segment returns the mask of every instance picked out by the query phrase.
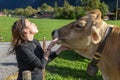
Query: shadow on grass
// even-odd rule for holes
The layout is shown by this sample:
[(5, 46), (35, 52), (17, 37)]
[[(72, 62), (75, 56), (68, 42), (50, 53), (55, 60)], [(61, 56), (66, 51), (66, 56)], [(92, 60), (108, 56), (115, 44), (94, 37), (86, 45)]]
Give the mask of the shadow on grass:
[(66, 50), (68, 51), (63, 51), (58, 57), (62, 58), (66, 60), (73, 61), (85, 61), (85, 59), (89, 60), (88, 59), (80, 55), (74, 51), (72, 50)]
[(14, 65), (12, 66), (17, 66), (17, 63), (0, 63), (1, 65), (5, 66), (9, 66)]
[(78, 70), (65, 67), (51, 66), (47, 66), (46, 69), (49, 73), (53, 74), (57, 74), (63, 77), (66, 77), (67, 79), (67, 76), (71, 76), (71, 77), (80, 79), (85, 80), (103, 80), (102, 77), (103, 76), (98, 76), (98, 75), (94, 77), (90, 77), (86, 72), (87, 71), (82, 70)]

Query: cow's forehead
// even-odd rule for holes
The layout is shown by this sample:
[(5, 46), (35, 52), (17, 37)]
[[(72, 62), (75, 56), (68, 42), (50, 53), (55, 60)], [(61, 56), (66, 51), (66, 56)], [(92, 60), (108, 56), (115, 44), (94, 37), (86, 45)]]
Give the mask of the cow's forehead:
[(78, 21), (74, 24), (79, 24), (80, 26), (84, 26), (86, 24), (86, 20), (82, 20), (82, 19)]
[(79, 20), (85, 20), (95, 18), (97, 16), (94, 14), (90, 14), (86, 15), (80, 18)]
[[(83, 24), (81, 25), (88, 23), (86, 22), (90, 19), (90, 15), (85, 15), (87, 16), (81, 17), (78, 21), (77, 19), (76, 23), (81, 24)], [(91, 18), (91, 20), (92, 20), (92, 19)]]
[(87, 16), (84, 16), (80, 19), (84, 19), (84, 20), (89, 18), (89, 15), (85, 15)]

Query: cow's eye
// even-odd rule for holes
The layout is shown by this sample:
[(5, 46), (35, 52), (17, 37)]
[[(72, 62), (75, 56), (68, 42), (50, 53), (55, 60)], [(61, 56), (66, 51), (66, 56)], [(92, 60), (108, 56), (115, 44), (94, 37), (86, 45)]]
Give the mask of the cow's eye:
[(75, 29), (79, 30), (84, 26), (82, 26), (78, 24), (76, 24), (75, 27)]

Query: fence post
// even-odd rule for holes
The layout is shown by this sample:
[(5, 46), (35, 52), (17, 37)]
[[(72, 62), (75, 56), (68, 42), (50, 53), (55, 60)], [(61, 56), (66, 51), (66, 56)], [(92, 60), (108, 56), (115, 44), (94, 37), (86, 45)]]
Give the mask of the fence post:
[[(46, 51), (46, 38), (44, 36), (43, 41), (42, 47), (44, 52)], [(42, 69), (43, 76), (43, 80), (45, 80), (45, 69), (46, 68)]]
[(46, 37), (43, 38), (43, 43), (42, 47), (45, 53), (46, 49)]
[(0, 42), (2, 42), (3, 38), (0, 34)]
[(29, 71), (24, 71), (22, 72), (23, 78), (23, 80), (32, 80), (31, 77), (31, 72)]

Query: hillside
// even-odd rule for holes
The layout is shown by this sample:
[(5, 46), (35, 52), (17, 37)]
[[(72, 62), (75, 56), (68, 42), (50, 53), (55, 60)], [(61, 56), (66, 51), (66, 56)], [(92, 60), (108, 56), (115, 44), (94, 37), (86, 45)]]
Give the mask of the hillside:
[[(0, 0), (0, 9), (10, 9), (21, 8), (25, 8), (27, 6), (31, 6), (35, 8), (36, 8), (40, 6), (44, 3), (47, 3), (49, 5), (54, 6), (55, 1), (59, 3), (58, 4), (59, 6), (63, 6), (64, 0)], [(108, 4), (111, 9), (115, 9), (116, 5), (116, 0), (100, 0), (103, 1), (107, 4)], [(82, 0), (68, 0), (71, 5), (80, 5), (81, 4), (80, 1)], [(120, 3), (120, 1), (120, 0), (119, 1), (119, 5)], [(119, 6), (120, 9), (120, 4)]]

